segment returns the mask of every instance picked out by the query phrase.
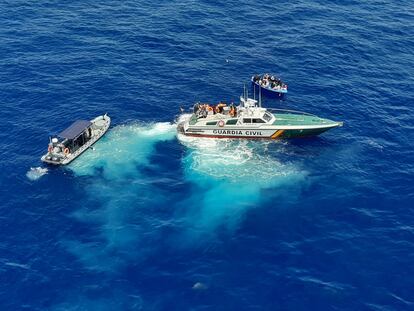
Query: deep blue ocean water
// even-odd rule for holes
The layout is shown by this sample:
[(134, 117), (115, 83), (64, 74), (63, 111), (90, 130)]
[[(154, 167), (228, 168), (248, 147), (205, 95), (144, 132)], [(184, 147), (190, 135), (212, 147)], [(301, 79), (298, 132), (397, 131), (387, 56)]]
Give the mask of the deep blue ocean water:
[[(4, 0), (0, 5), (0, 156), (1, 185), (0, 226), (0, 310), (414, 310), (414, 156), (413, 152), (414, 46), (414, 6), (412, 1), (291, 1), (287, 2), (211, 1), (41, 1)], [(262, 72), (274, 72), (290, 85), (286, 101), (263, 98), (267, 106), (301, 110), (346, 123), (343, 128), (331, 130), (317, 138), (267, 142), (177, 139), (175, 126), (180, 106), (190, 107), (196, 101), (236, 100), (251, 75)], [(61, 130), (77, 119), (90, 119), (107, 111), (114, 122), (108, 134), (89, 151), (66, 168), (49, 168), (43, 175), (30, 169), (43, 166), (38, 158), (47, 151), (48, 136)]]

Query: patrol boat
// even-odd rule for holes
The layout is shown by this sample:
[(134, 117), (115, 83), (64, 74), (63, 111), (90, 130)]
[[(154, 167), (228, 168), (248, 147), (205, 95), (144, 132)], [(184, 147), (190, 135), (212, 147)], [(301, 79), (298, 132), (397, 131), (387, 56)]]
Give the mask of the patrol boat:
[(102, 137), (107, 131), (110, 125), (111, 119), (106, 113), (105, 115), (99, 116), (90, 121), (84, 120), (79, 120), (75, 122), (56, 137), (50, 139), (50, 142), (48, 146), (48, 152), (40, 159), (46, 163), (56, 165), (66, 165), (75, 159)]
[(189, 136), (200, 137), (223, 138), (267, 139), (290, 138), (316, 136), (330, 129), (342, 126), (344, 122), (338, 122), (316, 116), (308, 113), (290, 110), (278, 109), (268, 109), (261, 107), (261, 100), (248, 98), (246, 91), (244, 96), (240, 96), (240, 103), (237, 107), (233, 105), (228, 106), (222, 102), (215, 107), (205, 104), (195, 104), (193, 113), (186, 120), (179, 123), (177, 129), (179, 133)]

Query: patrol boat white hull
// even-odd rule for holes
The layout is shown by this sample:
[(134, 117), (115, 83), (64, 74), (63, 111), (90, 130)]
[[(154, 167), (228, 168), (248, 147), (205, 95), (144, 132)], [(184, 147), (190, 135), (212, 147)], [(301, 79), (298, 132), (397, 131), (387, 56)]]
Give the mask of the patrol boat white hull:
[(199, 137), (222, 138), (266, 139), (288, 138), (314, 136), (336, 127), (342, 126), (343, 122), (337, 122), (315, 116), (307, 113), (277, 109), (268, 109), (257, 106), (257, 101), (249, 98), (241, 98), (241, 103), (237, 108), (237, 113), (232, 116), (225, 110), (221, 113), (205, 113), (201, 114), (197, 111), (190, 116), (178, 125), (178, 129), (179, 133), (189, 136)]

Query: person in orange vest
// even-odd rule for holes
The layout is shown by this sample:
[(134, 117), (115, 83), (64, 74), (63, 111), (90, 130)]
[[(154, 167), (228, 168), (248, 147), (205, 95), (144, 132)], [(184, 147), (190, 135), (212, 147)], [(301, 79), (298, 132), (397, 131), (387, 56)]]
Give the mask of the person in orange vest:
[(234, 106), (231, 106), (230, 109), (229, 113), (231, 117), (234, 117), (235, 115), (235, 111)]

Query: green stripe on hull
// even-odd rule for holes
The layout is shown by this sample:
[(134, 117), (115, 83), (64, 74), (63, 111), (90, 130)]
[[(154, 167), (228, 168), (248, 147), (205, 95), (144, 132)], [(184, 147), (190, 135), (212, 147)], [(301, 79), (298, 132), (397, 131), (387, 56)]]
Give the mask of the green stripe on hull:
[(330, 120), (321, 118), (314, 116), (309, 115), (291, 114), (274, 114), (275, 120), (272, 125), (296, 126), (309, 125), (326, 125), (335, 123), (336, 122)]
[(329, 128), (313, 129), (293, 130), (284, 130), (284, 132), (279, 136), (276, 138), (294, 138), (305, 137), (316, 136), (332, 128), (327, 127)]

